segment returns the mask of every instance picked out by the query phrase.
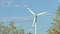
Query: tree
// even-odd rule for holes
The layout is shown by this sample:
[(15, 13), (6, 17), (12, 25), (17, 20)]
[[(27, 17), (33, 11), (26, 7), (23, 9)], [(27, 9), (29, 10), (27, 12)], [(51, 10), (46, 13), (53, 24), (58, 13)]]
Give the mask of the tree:
[(21, 27), (20, 32), (19, 34), (24, 34), (24, 29), (22, 28)]
[(13, 21), (9, 24), (10, 26), (10, 32), (11, 34), (15, 34), (16, 28), (13, 22)]
[(4, 32), (3, 28), (6, 26), (3, 26), (3, 22), (0, 22), (0, 34), (4, 34), (3, 30)]
[[(53, 27), (52, 28), (48, 30), (48, 34), (56, 34), (60, 34), (60, 6), (58, 6), (57, 13), (56, 14), (56, 18), (54, 20), (51, 24), (53, 24)], [(49, 33), (49, 32), (50, 32), (51, 33)]]

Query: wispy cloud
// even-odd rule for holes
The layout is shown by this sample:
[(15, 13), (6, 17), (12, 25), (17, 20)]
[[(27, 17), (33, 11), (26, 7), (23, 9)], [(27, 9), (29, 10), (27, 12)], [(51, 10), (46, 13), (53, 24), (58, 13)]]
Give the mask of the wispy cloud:
[(0, 0), (0, 7), (19, 7), (19, 4), (16, 3), (15, 0)]
[(2, 18), (0, 21), (7, 22), (13, 21), (16, 22), (32, 22), (33, 21), (32, 17), (11, 17), (9, 18), (5, 17), (7, 18)]

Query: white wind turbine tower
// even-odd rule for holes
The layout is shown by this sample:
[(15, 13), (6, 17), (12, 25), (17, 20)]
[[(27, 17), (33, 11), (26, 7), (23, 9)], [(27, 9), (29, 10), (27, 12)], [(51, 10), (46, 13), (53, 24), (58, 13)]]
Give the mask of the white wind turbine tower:
[(27, 5), (23, 5), (25, 6), (25, 9), (26, 7), (28, 11), (32, 13), (31, 14), (35, 15), (34, 16), (34, 18), (31, 30), (29, 31), (32, 32), (35, 26), (35, 34), (37, 34), (37, 26), (36, 21), (37, 23), (37, 17), (42, 15), (48, 12), (44, 12), (37, 14), (35, 14)]

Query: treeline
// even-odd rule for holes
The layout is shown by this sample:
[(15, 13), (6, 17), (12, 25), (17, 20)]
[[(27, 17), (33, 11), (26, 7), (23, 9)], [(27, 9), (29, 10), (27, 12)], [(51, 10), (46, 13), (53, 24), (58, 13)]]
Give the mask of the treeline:
[(18, 30), (12, 21), (9, 25), (8, 23), (8, 26), (3, 26), (3, 22), (0, 22), (0, 34), (24, 34), (24, 30), (25, 29), (21, 28)]

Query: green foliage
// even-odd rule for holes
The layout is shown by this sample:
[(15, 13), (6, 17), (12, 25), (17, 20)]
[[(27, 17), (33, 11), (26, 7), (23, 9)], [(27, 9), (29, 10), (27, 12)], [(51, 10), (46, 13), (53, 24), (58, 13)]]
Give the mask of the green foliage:
[(14, 24), (13, 20), (12, 22), (9, 22), (11, 23), (7, 26), (3, 26), (3, 22), (0, 22), (0, 34), (24, 34), (24, 29), (22, 27), (19, 31)]
[(60, 34), (60, 6), (58, 6), (57, 13), (56, 12), (56, 17), (53, 22), (50, 23), (54, 25), (50, 28), (52, 29), (48, 29), (48, 34)]
[(20, 34), (24, 34), (24, 29), (22, 27), (20, 30)]

